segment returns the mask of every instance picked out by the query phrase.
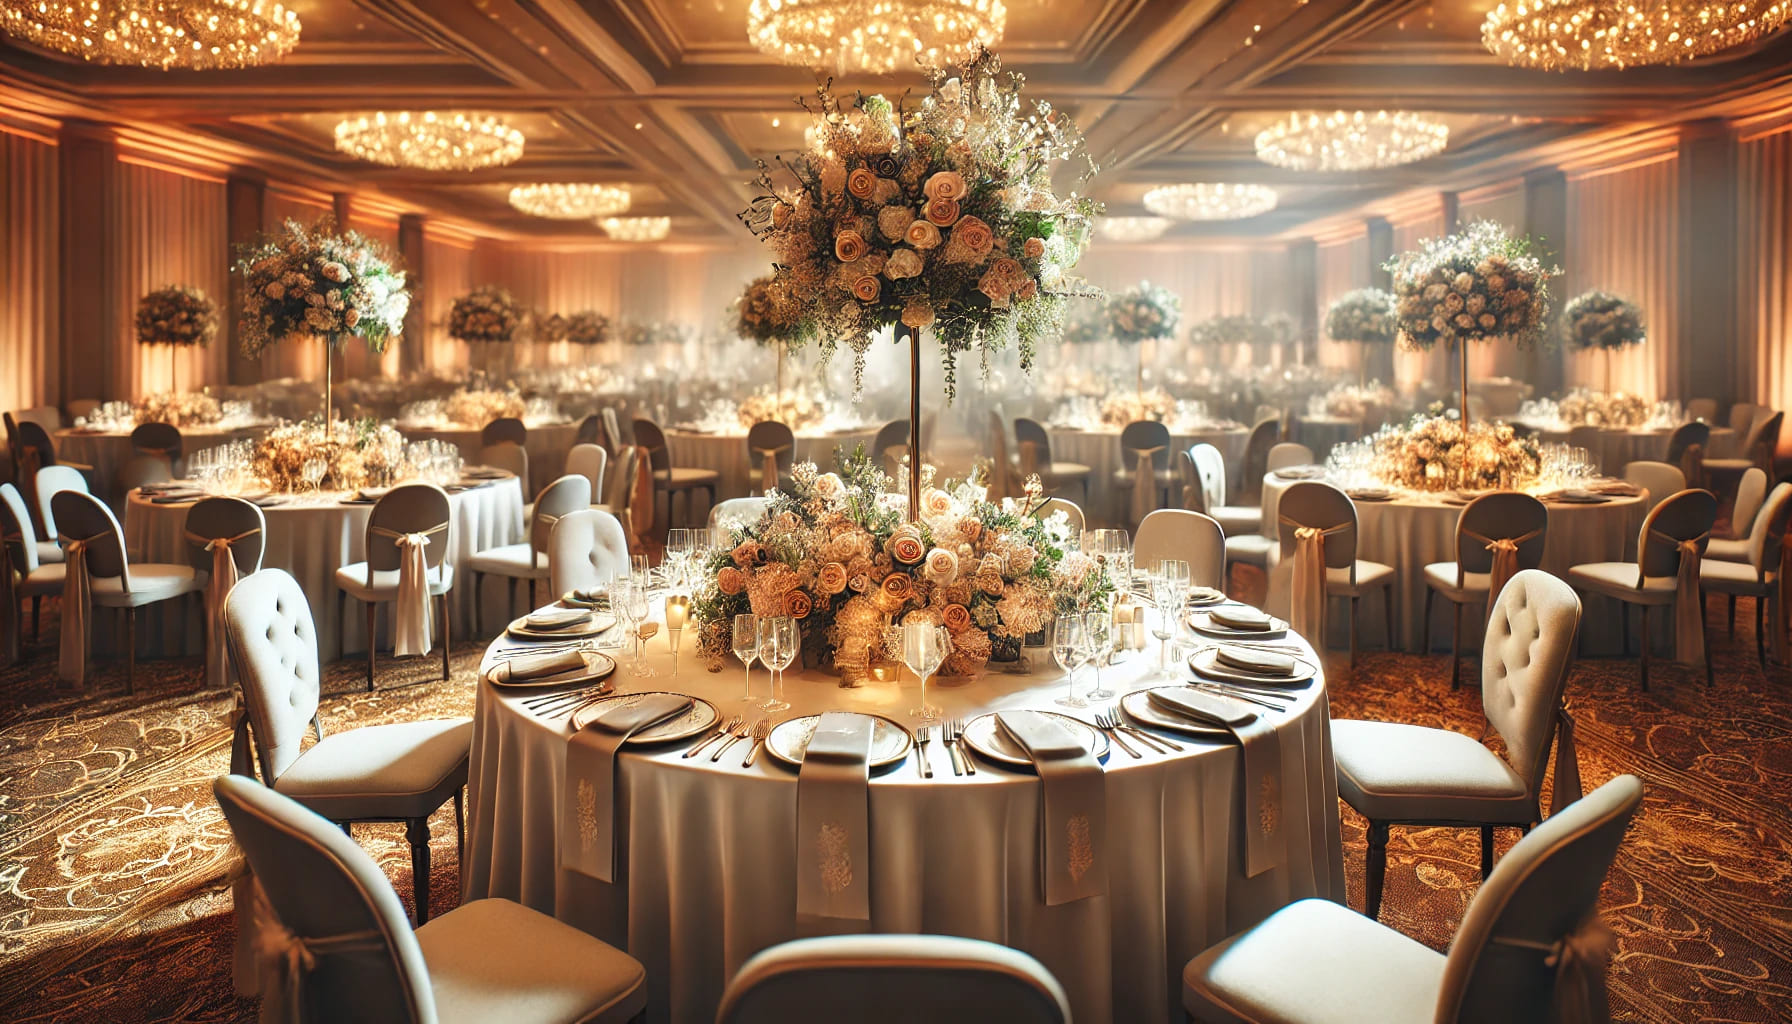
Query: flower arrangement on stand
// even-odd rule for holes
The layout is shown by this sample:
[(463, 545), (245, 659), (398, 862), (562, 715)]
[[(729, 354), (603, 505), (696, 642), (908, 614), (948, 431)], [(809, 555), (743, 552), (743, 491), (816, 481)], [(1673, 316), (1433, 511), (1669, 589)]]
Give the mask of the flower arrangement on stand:
[(219, 320), (215, 303), (200, 289), (188, 286), (166, 286), (147, 293), (140, 299), (135, 318), (137, 344), (148, 346), (167, 346), (169, 350), (171, 386), (178, 392), (175, 349), (184, 347), (207, 346), (216, 336)]
[(452, 424), (468, 428), (481, 428), (496, 419), (509, 418), (521, 419), (525, 415), (526, 404), (521, 395), (514, 391), (502, 390), (464, 389), (451, 394), (442, 404), (443, 418)]
[(357, 421), (336, 420), (327, 428), (317, 420), (278, 426), (253, 443), (250, 458), (250, 471), (272, 491), (297, 492), (306, 489), (342, 491), (392, 483), (410, 474), (405, 438), (394, 428), (369, 419)]
[(757, 423), (770, 420), (781, 422), (796, 431), (815, 426), (825, 419), (828, 409), (805, 394), (793, 392), (787, 395), (756, 393), (740, 401), (737, 407), (738, 420), (742, 428), (749, 428)]
[(1358, 345), (1359, 383), (1367, 382), (1368, 347), (1392, 345), (1398, 335), (1395, 313), (1395, 299), (1391, 293), (1375, 288), (1364, 288), (1348, 292), (1333, 301), (1327, 310), (1324, 325), (1325, 333), (1333, 342), (1350, 343)]
[(531, 318), (534, 340), (547, 344), (553, 344), (569, 340), (569, 319), (559, 313), (545, 314), (537, 312)]
[(1237, 346), (1246, 346), (1254, 349), (1270, 344), (1271, 336), (1261, 319), (1253, 316), (1238, 314), (1213, 316), (1194, 325), (1190, 330), (1189, 339), (1192, 344), (1216, 348), (1229, 348)]
[(576, 313), (565, 319), (563, 335), (565, 340), (576, 345), (589, 347), (604, 343), (610, 336), (610, 321), (604, 314), (588, 310)]
[(1593, 290), (1574, 297), (1564, 306), (1558, 330), (1562, 341), (1571, 352), (1597, 350), (1604, 353), (1604, 391), (1612, 392), (1612, 365), (1615, 355), (1624, 349), (1643, 344), (1646, 339), (1646, 325), (1643, 312), (1639, 306), (1612, 293)]
[(1142, 402), (1144, 393), (1145, 342), (1173, 337), (1181, 323), (1181, 300), (1174, 293), (1142, 280), (1138, 286), (1111, 297), (1106, 306), (1107, 326), (1112, 337), (1121, 342), (1138, 345), (1137, 358), (1136, 390)]
[(1533, 438), (1518, 436), (1509, 424), (1465, 424), (1454, 409), (1446, 412), (1440, 404), (1434, 404), (1427, 413), (1415, 416), (1405, 427), (1385, 429), (1374, 438), (1378, 473), (1387, 484), (1423, 491), (1517, 489), (1535, 480), (1542, 468), (1541, 450)]
[(1605, 393), (1576, 388), (1556, 403), (1559, 419), (1569, 427), (1587, 425), (1613, 429), (1634, 429), (1646, 425), (1654, 415), (1654, 409), (1642, 397), (1623, 392)]
[(1122, 393), (1111, 394), (1102, 400), (1099, 413), (1101, 423), (1106, 426), (1119, 428), (1136, 421), (1170, 422), (1177, 410), (1177, 401), (1161, 388), (1152, 388), (1130, 395)]
[(1068, 345), (1081, 346), (1102, 342), (1110, 337), (1108, 318), (1108, 303), (1072, 297), (1062, 330), (1061, 340)]
[(496, 350), (494, 346), (510, 344), (524, 319), (524, 311), (507, 290), (495, 285), (485, 285), (455, 299), (449, 311), (448, 332), (451, 338), (468, 344), (471, 350), (481, 353), (477, 360), (488, 375), (499, 373), (491, 366)]
[(802, 348), (807, 341), (803, 319), (803, 302), (793, 291), (790, 280), (767, 274), (749, 283), (735, 302), (736, 333), (763, 346), (774, 346), (776, 351), (775, 385), (777, 402), (771, 419), (782, 419), (782, 414), (777, 412), (783, 405), (786, 355), (788, 351)]
[(223, 418), (222, 406), (213, 396), (203, 393), (168, 392), (151, 394), (137, 400), (132, 406), (133, 418), (137, 424), (163, 423), (179, 428), (215, 424)]

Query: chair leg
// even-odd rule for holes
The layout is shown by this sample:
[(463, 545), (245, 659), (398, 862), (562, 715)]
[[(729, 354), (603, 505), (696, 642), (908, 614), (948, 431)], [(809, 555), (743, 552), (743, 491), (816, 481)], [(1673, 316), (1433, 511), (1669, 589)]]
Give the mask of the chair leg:
[(1422, 628), (1422, 647), (1421, 654), (1427, 656), (1431, 653), (1431, 621), (1436, 590), (1426, 587)]
[(450, 653), (452, 641), (452, 628), (447, 595), (443, 594), (440, 598), (440, 618), (442, 625), (442, 666), (444, 683), (450, 679)]
[(367, 651), (366, 690), (371, 693), (374, 689), (375, 657), (379, 606), (377, 602), (367, 602), (365, 616), (366, 621)]
[(41, 629), (41, 606), (42, 600), (41, 596), (34, 596), (31, 600), (32, 630), (32, 640), (34, 644), (39, 641)]
[(528, 580), (528, 590), (529, 606), (528, 611), (532, 611), (540, 606), (538, 595), (538, 580), (532, 577)]
[[(1350, 661), (1350, 666), (1353, 670), (1357, 662), (1358, 646), (1358, 611), (1359, 597), (1351, 596), (1349, 600)], [(1321, 644), (1325, 643), (1322, 637)]]
[(1480, 830), (1481, 834), (1481, 879), (1484, 884), (1493, 870), (1494, 856), (1494, 825), (1483, 825)]
[[(1649, 620), (1650, 616), (1648, 605), (1643, 605), (1641, 609), (1643, 642), (1641, 649), (1640, 678), (1641, 689), (1646, 692), (1649, 688), (1649, 675), (1651, 646), (1648, 641), (1650, 636)], [(1628, 636), (1628, 605), (1625, 605), (1626, 639), (1625, 650), (1627, 656), (1629, 651)]]
[(464, 856), (465, 833), (464, 820), (464, 802), (465, 786), (456, 789), (454, 796), (454, 806), (457, 841), (457, 856)]
[(336, 607), (336, 620), (337, 626), (336, 633), (338, 641), (336, 660), (341, 660), (345, 654), (344, 641), (346, 618), (346, 592), (338, 588)]
[(430, 836), (426, 816), (407, 819), (406, 837), (411, 849), (413, 872), (413, 890), (415, 906), (415, 924), (420, 927), (428, 921), (429, 915)]
[[(1754, 598), (1756, 614), (1756, 642), (1758, 663), (1764, 673), (1766, 669), (1766, 662), (1764, 636), (1767, 625), (1767, 617), (1765, 613), (1765, 607), (1768, 600), (1764, 597)], [(1732, 635), (1734, 622), (1732, 618)], [(1730, 600), (1734, 603), (1734, 595)]]
[(1735, 594), (1728, 595), (1727, 602), (1727, 626), (1729, 639), (1733, 641), (1735, 637), (1737, 600)]
[(134, 695), (134, 673), (135, 667), (137, 610), (134, 606), (126, 610), (127, 685), (126, 690), (127, 695)]
[(1395, 649), (1395, 644), (1394, 587), (1391, 582), (1383, 591), (1386, 648), (1391, 654)]
[(475, 636), (484, 637), (481, 603), (482, 583), (483, 575), (477, 572), (472, 572), (472, 579), (474, 595), (475, 617)]
[(506, 577), (507, 590), (506, 613), (508, 619), (514, 619), (516, 615), (515, 606), (517, 583), (516, 577)]
[[(1699, 594), (1699, 626), (1701, 637), (1701, 646), (1708, 689), (1714, 687), (1714, 668), (1712, 660), (1708, 632), (1706, 627), (1705, 604), (1705, 593), (1701, 587)], [(1761, 634), (1757, 629), (1757, 640)]]
[(1460, 690), (1460, 643), (1462, 631), (1463, 605), (1453, 601), (1454, 615), (1454, 623), (1452, 635), (1451, 669), (1451, 687), (1452, 691)]
[[(1631, 637), (1630, 606), (1626, 603), (1621, 603), (1622, 633), (1623, 644), (1622, 651), (1625, 658), (1631, 655)], [(1643, 606), (1643, 623), (1644, 649), (1647, 650), (1648, 630), (1648, 608)]]
[(1365, 914), (1373, 920), (1378, 920), (1382, 897), (1386, 863), (1386, 848), (1389, 836), (1389, 827), (1388, 823), (1370, 820), (1368, 831), (1368, 841), (1365, 870)]

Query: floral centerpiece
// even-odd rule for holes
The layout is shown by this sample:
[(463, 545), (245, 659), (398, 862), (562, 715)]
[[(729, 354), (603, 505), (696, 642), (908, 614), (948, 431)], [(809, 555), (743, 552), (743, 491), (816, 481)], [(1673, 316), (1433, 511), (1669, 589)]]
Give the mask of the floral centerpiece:
[(1325, 320), (1325, 332), (1333, 341), (1372, 345), (1386, 345), (1394, 342), (1398, 334), (1395, 315), (1395, 299), (1391, 293), (1376, 288), (1364, 288), (1348, 292), (1338, 298), (1328, 307)]
[(334, 421), (328, 430), (317, 420), (278, 426), (254, 443), (250, 458), (251, 471), (273, 491), (296, 492), (313, 485), (307, 478), (307, 468), (321, 463), (322, 476), (315, 482), (319, 489), (343, 491), (390, 483), (409, 474), (404, 437), (394, 428), (370, 420)]
[(1388, 428), (1373, 438), (1379, 473), (1386, 483), (1422, 491), (1474, 490), (1517, 488), (1535, 479), (1541, 470), (1541, 452), (1534, 439), (1518, 436), (1509, 424), (1465, 424), (1455, 410), (1445, 412), (1440, 404), (1434, 404), (1428, 412), (1414, 417), (1404, 428)]
[(546, 314), (536, 313), (532, 318), (534, 337), (539, 342), (553, 344), (568, 340), (569, 324), (568, 318), (558, 313)]
[(139, 302), (135, 319), (137, 342), (143, 345), (164, 345), (180, 347), (208, 345), (215, 337), (219, 324), (216, 306), (203, 290), (187, 286), (168, 286), (147, 293)]
[(1253, 316), (1235, 314), (1214, 316), (1196, 324), (1190, 329), (1189, 339), (1192, 344), (1213, 347), (1244, 345), (1255, 348), (1269, 344), (1272, 336), (1263, 321)]
[(205, 393), (167, 392), (148, 395), (137, 400), (132, 407), (134, 421), (138, 424), (163, 423), (179, 428), (215, 424), (223, 418), (223, 408), (215, 398)]
[(1563, 341), (1570, 350), (1579, 351), (1588, 349), (1617, 350), (1644, 343), (1646, 336), (1644, 314), (1637, 305), (1611, 293), (1593, 290), (1575, 297), (1564, 306), (1560, 326)]
[(1104, 610), (1111, 588), (1102, 565), (1070, 546), (1070, 530), (1061, 513), (1041, 519), (1036, 481), (1025, 502), (989, 503), (978, 487), (926, 488), (918, 521), (909, 522), (883, 497), (889, 481), (862, 448), (844, 458), (841, 473), (820, 473), (812, 462), (795, 466), (792, 492), (773, 491), (763, 517), (731, 531), (726, 546), (707, 561), (695, 602), (699, 655), (717, 672), (728, 656), (733, 615), (790, 616), (800, 620), (807, 663), (831, 662), (848, 682), (861, 681), (883, 643), (885, 627), (912, 619), (944, 625), (952, 634), (955, 651), (940, 671), (947, 676), (975, 674), (999, 647), (1017, 653), (1021, 639), (1044, 628), (1062, 600)]
[(573, 344), (583, 346), (591, 346), (603, 343), (610, 337), (610, 321), (604, 314), (588, 310), (576, 313), (565, 319), (564, 339)]
[(485, 344), (510, 342), (523, 319), (523, 310), (506, 289), (493, 285), (486, 285), (455, 299), (451, 307), (448, 324), (450, 337), (463, 342)]
[(1161, 388), (1152, 388), (1130, 394), (1124, 393), (1114, 393), (1103, 399), (1100, 408), (1100, 421), (1104, 426), (1121, 427), (1136, 421), (1147, 420), (1157, 422), (1170, 422), (1177, 410), (1177, 401)]
[(1612, 429), (1633, 429), (1644, 426), (1655, 415), (1652, 406), (1641, 397), (1624, 392), (1604, 393), (1583, 389), (1574, 389), (1557, 403), (1557, 410), (1560, 420), (1569, 427), (1586, 425)]
[(1173, 293), (1148, 281), (1141, 281), (1139, 285), (1110, 297), (1105, 310), (1109, 333), (1118, 341), (1130, 343), (1173, 337), (1179, 327), (1181, 316), (1181, 299)]
[(494, 420), (505, 418), (523, 418), (527, 406), (521, 395), (514, 391), (499, 390), (464, 389), (451, 394), (444, 402), (442, 409), (444, 419), (453, 424), (471, 428), (481, 428)]
[(1108, 304), (1090, 299), (1074, 297), (1070, 300), (1069, 309), (1064, 321), (1061, 337), (1066, 344), (1081, 346), (1100, 342), (1109, 338), (1108, 313)]
[(1362, 385), (1339, 385), (1322, 396), (1317, 396), (1309, 402), (1309, 408), (1316, 409), (1319, 414), (1345, 420), (1364, 420), (1378, 411), (1384, 411), (1391, 407), (1397, 398), (1394, 391), (1377, 381)]
[(803, 394), (791, 393), (782, 397), (766, 393), (756, 393), (738, 402), (737, 411), (739, 423), (744, 429), (767, 420), (783, 423), (794, 431), (816, 426), (828, 415), (826, 407)]
[(784, 348), (800, 348), (807, 341), (799, 333), (805, 326), (803, 315), (805, 302), (792, 289), (790, 279), (767, 274), (754, 280), (745, 287), (733, 306), (736, 333), (761, 345), (777, 344)]

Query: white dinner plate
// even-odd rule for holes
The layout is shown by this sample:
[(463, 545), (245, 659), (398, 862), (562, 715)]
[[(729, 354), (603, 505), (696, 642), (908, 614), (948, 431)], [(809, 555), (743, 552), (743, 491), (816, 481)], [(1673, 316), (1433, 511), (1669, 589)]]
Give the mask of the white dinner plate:
[(1278, 639), (1286, 636), (1288, 624), (1272, 615), (1270, 619), (1271, 628), (1264, 630), (1239, 630), (1219, 625), (1211, 620), (1210, 616), (1204, 611), (1197, 610), (1190, 613), (1188, 621), (1190, 628), (1200, 635), (1215, 639), (1230, 640), (1263, 640)]
[(1149, 690), (1142, 690), (1124, 695), (1119, 702), (1121, 710), (1131, 719), (1145, 725), (1167, 731), (1205, 738), (1231, 739), (1231, 733), (1223, 727), (1206, 725), (1175, 715), (1161, 711), (1151, 704), (1148, 696)]
[[(703, 698), (691, 697), (692, 705), (683, 716), (674, 716), (633, 734), (626, 741), (627, 745), (655, 745), (674, 742), (692, 737), (713, 727), (720, 717), (715, 707)], [(572, 715), (571, 724), (574, 732), (581, 730), (610, 708), (617, 706), (618, 702), (637, 703), (649, 693), (631, 693), (611, 696), (584, 706)], [(674, 696), (689, 696), (681, 694), (670, 694)]]
[[(1219, 650), (1207, 647), (1189, 658), (1189, 667), (1199, 676), (1215, 680), (1262, 687), (1305, 687), (1317, 674), (1317, 667), (1297, 656), (1287, 654), (1294, 662), (1293, 674), (1283, 676), (1258, 674), (1222, 664), (1218, 660)], [(1288, 653), (1277, 651), (1277, 655)]]
[(1225, 603), (1228, 599), (1223, 591), (1214, 588), (1199, 586), (1190, 586), (1186, 603), (1191, 606), (1200, 607), (1215, 605)]
[(572, 684), (584, 684), (603, 680), (611, 676), (616, 670), (616, 662), (606, 654), (594, 651), (580, 651), (585, 663), (583, 668), (570, 670), (552, 675), (525, 680), (513, 681), (498, 676), (496, 670), (501, 665), (506, 664), (504, 660), (497, 661), (485, 675), (486, 680), (496, 687), (516, 690), (554, 687)]
[[(1033, 765), (1032, 757), (1001, 728), (994, 713), (987, 713), (971, 720), (965, 724), (962, 742), (972, 750), (991, 762), (1014, 768), (1032, 769)], [(1059, 721), (1081, 738), (1098, 760), (1105, 759), (1109, 751), (1109, 743), (1106, 733), (1076, 718), (1050, 711), (1038, 711)]]
[(508, 625), (507, 631), (512, 637), (535, 640), (548, 640), (596, 637), (617, 625), (615, 616), (608, 613), (592, 612), (590, 621), (586, 624), (550, 630), (529, 628), (525, 625), (527, 616), (520, 617)]
[[(765, 748), (771, 756), (791, 766), (800, 767), (821, 718), (818, 714), (789, 719), (777, 725), (767, 737)], [(868, 766), (873, 769), (883, 768), (901, 761), (906, 757), (913, 743), (912, 737), (906, 728), (892, 720), (878, 715), (864, 714), (874, 722)]]

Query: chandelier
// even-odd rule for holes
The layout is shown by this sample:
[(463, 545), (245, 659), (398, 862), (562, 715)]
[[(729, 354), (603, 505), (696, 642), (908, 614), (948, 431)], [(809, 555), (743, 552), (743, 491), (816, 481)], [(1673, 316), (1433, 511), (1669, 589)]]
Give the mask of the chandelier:
[(1481, 29), (1485, 48), (1513, 65), (1548, 70), (1621, 69), (1636, 65), (1673, 63), (1716, 53), (1751, 41), (1783, 28), (1792, 17), (1792, 0), (1521, 0), (1500, 4), (1488, 13)]
[(599, 221), (600, 226), (614, 239), (627, 242), (650, 242), (664, 240), (669, 235), (670, 217), (608, 217)]
[(1005, 30), (1006, 10), (1002, 0), (751, 0), (747, 18), (747, 38), (756, 48), (786, 64), (881, 74), (915, 66), (944, 67), (972, 54), (978, 47), (992, 47), (1000, 41)]
[(1446, 124), (1413, 111), (1297, 111), (1260, 132), (1255, 139), (1256, 156), (1267, 163), (1297, 171), (1353, 171), (1393, 167), (1422, 160), (1441, 152), (1447, 146), (1449, 130)]
[(338, 123), (334, 130), (336, 149), (360, 159), (383, 165), (437, 171), (469, 171), (510, 164), (522, 156), (525, 141), (522, 133), (494, 114), (470, 111), (397, 111), (353, 115)]
[(1155, 187), (1143, 195), (1143, 205), (1153, 213), (1181, 220), (1229, 220), (1249, 218), (1273, 210), (1278, 196), (1272, 188), (1259, 185), (1227, 183), (1194, 183)]
[(254, 66), (278, 61), (298, 43), (301, 26), (297, 14), (279, 4), (260, 0), (11, 0), (0, 0), (0, 30), (35, 45), (100, 64), (205, 70)]
[(527, 215), (558, 220), (584, 220), (626, 212), (630, 207), (631, 193), (626, 187), (578, 183), (538, 183), (513, 186), (508, 195), (510, 206)]
[(1173, 222), (1168, 218), (1153, 216), (1114, 216), (1102, 218), (1097, 228), (1099, 234), (1106, 239), (1121, 242), (1139, 242), (1153, 240), (1163, 235)]

